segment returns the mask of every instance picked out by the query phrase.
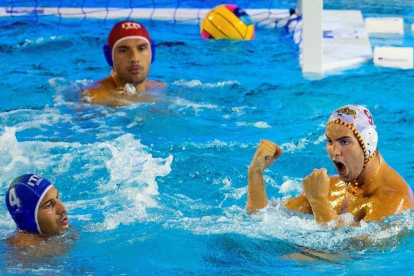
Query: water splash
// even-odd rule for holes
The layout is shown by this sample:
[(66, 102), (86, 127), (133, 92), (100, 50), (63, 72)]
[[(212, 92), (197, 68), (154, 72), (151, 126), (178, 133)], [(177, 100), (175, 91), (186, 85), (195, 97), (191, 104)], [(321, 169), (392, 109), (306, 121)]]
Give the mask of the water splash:
[(227, 86), (231, 86), (235, 84), (238, 85), (240, 85), (241, 84), (237, 81), (228, 81), (213, 83), (203, 83), (199, 80), (195, 80), (187, 81), (183, 80), (173, 81), (172, 85), (188, 87), (194, 88), (193, 87), (215, 88)]
[[(172, 155), (165, 158), (159, 158), (153, 157), (148, 148), (130, 134), (126, 134), (111, 141), (88, 144), (57, 142), (57, 143), (34, 141), (18, 142), (16, 136), (16, 128), (5, 128), (5, 132), (0, 137), (0, 153), (3, 157), (0, 162), (0, 181), (2, 190), (17, 176), (25, 173), (32, 172), (43, 175), (53, 182), (58, 189), (62, 191), (62, 200), (70, 206), (69, 217), (71, 213), (88, 224), (84, 227), (92, 231), (102, 231), (116, 228), (121, 224), (127, 224), (147, 218), (147, 208), (159, 208), (157, 200), (159, 193), (156, 178), (167, 176), (171, 172)], [(82, 185), (81, 190), (94, 195), (90, 200), (65, 201), (65, 195), (76, 194), (76, 189)], [(6, 216), (5, 206), (1, 206), (0, 210), (4, 211), (0, 219), (10, 221)], [(94, 216), (89, 216), (92, 212)], [(90, 224), (91, 219), (94, 223)]]
[(207, 103), (195, 103), (181, 98), (177, 98), (170, 106), (171, 109), (177, 109), (178, 111), (182, 111), (188, 109), (193, 109), (196, 114), (199, 112), (205, 110), (203, 109), (219, 110), (219, 106)]

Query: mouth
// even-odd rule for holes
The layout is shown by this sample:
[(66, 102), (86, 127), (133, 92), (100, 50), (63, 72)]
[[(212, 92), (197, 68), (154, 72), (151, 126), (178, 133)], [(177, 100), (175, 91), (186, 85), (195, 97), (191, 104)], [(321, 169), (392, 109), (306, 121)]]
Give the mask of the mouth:
[(142, 67), (130, 67), (128, 71), (134, 74), (140, 73), (143, 69)]
[(346, 166), (342, 163), (338, 161), (333, 161), (334, 164), (340, 177), (345, 177), (347, 172)]
[(67, 215), (65, 213), (62, 215), (62, 219), (60, 221), (61, 224), (67, 226), (69, 224), (69, 220)]

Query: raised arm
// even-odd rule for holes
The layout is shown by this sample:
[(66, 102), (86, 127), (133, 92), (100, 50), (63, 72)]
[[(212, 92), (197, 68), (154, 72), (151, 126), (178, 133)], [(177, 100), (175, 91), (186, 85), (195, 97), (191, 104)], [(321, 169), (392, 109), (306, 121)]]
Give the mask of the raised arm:
[(275, 160), (282, 154), (282, 151), (278, 145), (268, 140), (261, 140), (254, 156), (249, 167), (248, 172), (248, 192), (246, 209), (251, 213), (255, 212), (267, 205), (268, 201), (264, 184), (263, 175), (264, 169), (272, 165)]

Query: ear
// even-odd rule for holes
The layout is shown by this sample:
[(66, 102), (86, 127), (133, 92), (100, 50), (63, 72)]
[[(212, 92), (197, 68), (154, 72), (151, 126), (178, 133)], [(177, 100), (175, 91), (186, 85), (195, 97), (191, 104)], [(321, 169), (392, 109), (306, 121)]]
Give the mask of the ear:
[(17, 223), (21, 223), (23, 222), (25, 218), (26, 212), (23, 211), (19, 209), (17, 209), (13, 214), (12, 216), (13, 220)]
[(369, 127), (362, 131), (361, 136), (365, 138), (366, 140), (364, 141), (368, 156), (368, 157), (371, 156), (377, 147), (378, 139), (378, 135), (375, 129), (371, 127)]
[(151, 63), (153, 63), (155, 59), (155, 44), (153, 40), (150, 41), (151, 51)]
[(29, 213), (27, 210), (19, 210), (21, 209), (15, 211), (12, 217), (18, 227), (22, 230), (29, 232), (36, 233), (40, 233), (37, 227), (37, 225), (33, 218)]
[(112, 67), (113, 67), (113, 63), (111, 50), (108, 44), (107, 44), (103, 46), (103, 50), (105, 58), (108, 64)]

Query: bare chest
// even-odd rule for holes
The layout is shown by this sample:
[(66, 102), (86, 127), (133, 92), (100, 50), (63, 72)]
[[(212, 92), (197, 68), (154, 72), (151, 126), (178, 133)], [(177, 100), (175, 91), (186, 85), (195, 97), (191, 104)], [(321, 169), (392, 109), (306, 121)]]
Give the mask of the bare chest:
[(335, 191), (331, 192), (330, 201), (331, 205), (334, 209), (338, 215), (347, 213), (351, 213), (356, 221), (362, 220), (366, 215), (369, 208), (369, 202), (368, 198), (355, 196), (351, 194), (345, 189)]
[(144, 92), (141, 92), (129, 93), (125, 91), (116, 89), (112, 89), (108, 96), (107, 95), (107, 99), (108, 101), (119, 103), (115, 105), (128, 105), (134, 102), (151, 102), (156, 100), (156, 95)]

